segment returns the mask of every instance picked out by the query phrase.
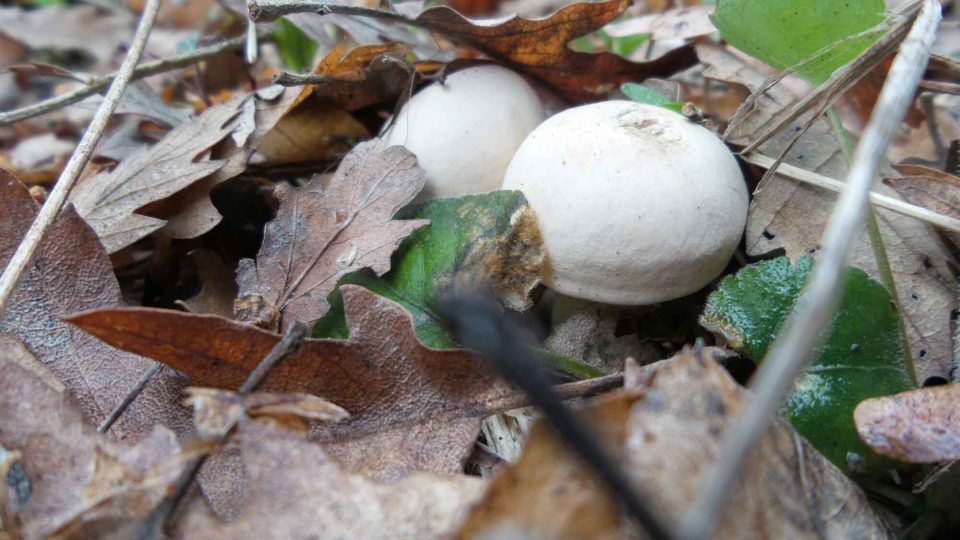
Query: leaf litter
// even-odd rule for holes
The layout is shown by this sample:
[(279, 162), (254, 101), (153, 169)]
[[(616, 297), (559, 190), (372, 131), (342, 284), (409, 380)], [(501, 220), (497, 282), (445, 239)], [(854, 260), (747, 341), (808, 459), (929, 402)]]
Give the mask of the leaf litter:
[[(818, 252), (817, 241), (835, 197), (775, 174), (754, 190), (744, 252), (727, 269), (728, 278), (676, 303), (625, 309), (591, 305), (567, 314), (565, 301), (538, 285), (545, 254), (534, 215), (521, 193), (499, 191), (408, 206), (423, 182), (413, 155), (371, 139), (416, 87), (480, 60), (497, 60), (528, 78), (557, 111), (572, 103), (622, 98), (619, 89), (670, 88), (674, 108), (691, 101), (704, 111), (690, 116), (716, 129), (770, 71), (717, 41), (707, 6), (694, 1), (670, 10), (667, 2), (564, 4), (545, 18), (468, 19), (446, 6), (388, 5), (378, 10), (334, 5), (332, 15), (297, 14), (273, 38), (260, 41), (260, 60), (245, 65), (231, 48), (132, 86), (72, 201), (47, 239), (0, 323), (0, 396), (6, 417), (0, 424), (0, 537), (131, 535), (169, 492), (184, 463), (208, 451), (196, 481), (164, 524), (173, 537), (579, 537), (614, 538), (642, 536), (587, 466), (542, 422), (525, 438), (535, 407), (510, 416), (483, 417), (530, 404), (472, 352), (459, 349), (435, 308), (448, 291), (468, 289), (497, 298), (506, 311), (525, 311), (533, 347), (564, 353), (547, 356), (561, 381), (605, 370), (625, 373), (563, 385), (562, 396), (576, 397), (625, 378), (625, 388), (575, 405), (611, 450), (624, 474), (651, 495), (655, 511), (676, 523), (696, 496), (723, 434), (749, 401), (722, 366), (747, 381), (749, 361), (728, 350), (697, 347), (643, 368), (627, 356), (653, 362), (703, 337), (760, 360), (789, 298), (748, 290), (748, 282), (777, 260), (735, 271), (779, 251), (793, 259)], [(729, 496), (716, 536), (886, 537), (954, 506), (952, 384), (887, 396), (837, 391), (844, 410), (832, 416), (845, 432), (812, 433), (784, 410), (809, 441), (781, 420), (770, 428)], [(83, 85), (89, 74), (104, 75), (123, 51), (116, 37), (133, 30), (132, 16), (84, 7), (0, 9), (0, 16), (23, 22), (0, 30), (4, 58), (32, 67), (0, 72), (0, 107), (31, 105)], [(922, 378), (948, 374), (956, 243), (911, 218), (880, 212), (915, 367)], [(902, 139), (888, 154), (908, 161), (883, 168), (885, 191), (945, 215), (956, 216), (948, 146), (957, 131), (947, 97), (921, 93)], [(90, 115), (75, 109), (0, 127), (0, 161), (30, 183), (53, 180)], [(842, 311), (837, 320), (861, 349), (825, 343), (845, 367), (858, 352), (886, 366), (885, 378), (901, 368), (905, 350), (881, 286), (854, 270), (857, 285), (844, 291), (870, 306)], [(205, 40), (235, 36), (237, 16), (206, 2), (165, 8), (150, 43), (155, 55), (203, 51)], [(26, 188), (4, 173), (0, 204), (0, 260), (8, 260), (45, 196), (43, 187)], [(741, 147), (809, 92), (789, 76), (761, 97), (727, 142)], [(838, 179), (845, 173), (833, 132), (818, 120), (787, 156), (787, 162)], [(261, 392), (235, 392), (281, 337), (247, 322), (280, 331), (296, 321), (318, 322), (299, 350), (268, 373)], [(839, 105), (856, 134), (887, 71), (881, 65)], [(874, 480), (840, 474), (857, 440), (888, 460), (934, 464), (926, 470), (886, 460)], [(763, 55), (764, 33), (787, 43), (801, 34), (775, 21), (730, 39), (779, 68), (793, 61)], [(955, 65), (934, 57), (927, 78), (948, 89)], [(106, 436), (93, 428), (125, 397), (133, 399)], [(841, 62), (831, 52), (803, 73), (822, 78)], [(704, 304), (723, 338), (692, 329)], [(773, 157), (785, 148), (795, 122), (760, 149)], [(864, 240), (853, 263), (873, 275), (872, 253)], [(879, 395), (903, 389), (850, 376)], [(779, 277), (799, 287), (803, 259)], [(167, 364), (146, 381), (151, 358)], [(497, 9), (460, 2), (470, 14)], [(59, 32), (25, 32), (40, 21)], [(104, 341), (62, 322), (64, 316)], [(525, 14), (544, 9), (517, 4)]]

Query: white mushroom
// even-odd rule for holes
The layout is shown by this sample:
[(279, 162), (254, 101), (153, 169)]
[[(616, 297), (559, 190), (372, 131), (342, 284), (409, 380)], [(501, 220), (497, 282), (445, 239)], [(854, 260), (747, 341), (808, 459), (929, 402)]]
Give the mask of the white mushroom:
[(722, 272), (736, 248), (745, 225), (749, 197), (738, 164), (724, 144), (708, 130), (667, 109), (625, 101), (609, 101), (569, 109), (546, 120), (521, 144), (508, 169), (502, 188), (522, 190), (537, 215), (548, 259), (543, 272), (543, 282), (558, 292), (579, 298), (618, 305), (645, 305), (683, 296), (698, 290)]
[(417, 156), (418, 163), (426, 172), (426, 184), (416, 201), (486, 192), (500, 188), (505, 171), (514, 153), (523, 140), (545, 117), (544, 108), (538, 96), (522, 77), (505, 68), (494, 65), (483, 65), (465, 69), (452, 74), (442, 83), (434, 83), (418, 93), (403, 107), (383, 137), (388, 145), (403, 145)]

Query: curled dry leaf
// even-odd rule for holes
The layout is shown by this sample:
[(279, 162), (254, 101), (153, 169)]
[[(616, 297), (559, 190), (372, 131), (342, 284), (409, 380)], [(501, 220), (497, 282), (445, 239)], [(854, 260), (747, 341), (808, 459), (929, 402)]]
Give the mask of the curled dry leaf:
[[(705, 350), (697, 353), (686, 350), (671, 359), (647, 367), (629, 377), (639, 386), (605, 398), (587, 410), (592, 424), (615, 449), (628, 476), (648, 495), (655, 511), (676, 524), (700, 491), (703, 474), (718, 456), (721, 440), (740, 410), (746, 405), (746, 394)], [(800, 539), (839, 538), (889, 538), (860, 489), (784, 422), (778, 419), (754, 450), (727, 502), (734, 511), (725, 512), (712, 538), (723, 539), (767, 537)], [(460, 538), (479, 538), (484, 532), (511, 526), (535, 537), (558, 538), (620, 538), (630, 525), (623, 522), (619, 509), (599, 483), (548, 429), (535, 428), (518, 462), (496, 478), (459, 533)]]
[[(951, 355), (949, 320), (951, 310), (956, 306), (955, 287), (948, 265), (954, 260), (931, 227), (914, 219), (877, 208), (876, 214), (897, 288), (899, 305), (902, 309), (914, 363), (919, 380), (946, 373)], [(746, 230), (746, 247), (748, 255), (756, 257), (782, 248), (791, 259), (819, 252), (819, 241), (836, 200), (836, 194), (774, 174), (760, 183), (751, 202)], [(846, 176), (846, 166), (835, 138), (825, 120), (820, 119), (803, 135), (786, 156), (783, 162), (841, 180)], [(765, 76), (723, 47), (715, 44), (697, 44), (696, 51), (706, 66), (705, 77), (745, 86), (754, 92), (763, 84)], [(800, 99), (779, 85), (766, 92), (735, 132), (726, 134), (728, 142), (742, 146), (750, 142), (753, 135), (777, 120), (777, 116)], [(861, 229), (851, 249), (850, 263), (866, 272), (875, 279), (880, 279), (874, 254), (866, 230)], [(781, 154), (806, 117), (791, 124), (759, 148), (762, 153), (774, 157)], [(894, 190), (876, 185), (875, 192), (896, 197)], [(893, 170), (886, 166), (880, 169), (884, 175), (891, 176)]]
[(425, 220), (392, 220), (393, 215), (414, 198), (425, 182), (425, 176), (412, 153), (399, 146), (386, 148), (379, 139), (359, 144), (345, 158), (326, 189), (322, 188), (320, 176), (315, 176), (305, 187), (281, 191), (281, 204), (276, 218), (266, 226), (263, 242), (256, 261), (243, 259), (238, 270), (239, 291), (237, 305), (238, 319), (270, 328), (285, 327), (295, 319), (309, 324), (324, 315), (329, 308), (327, 298), (341, 276), (361, 268), (370, 268), (379, 276), (390, 269), (390, 257), (405, 236), (429, 223)]
[[(453, 474), (460, 471), (479, 431), (480, 418), (486, 414), (484, 404), (510, 392), (483, 361), (464, 350), (436, 350), (421, 346), (414, 333), (412, 318), (401, 306), (358, 286), (342, 286), (350, 335), (348, 340), (305, 340), (300, 349), (271, 371), (260, 387), (263, 391), (304, 392), (323, 397), (344, 408), (352, 417), (335, 425), (319, 427), (314, 434), (328, 452), (343, 463), (346, 469), (386, 480), (396, 480), (416, 470)], [(196, 385), (235, 390), (277, 342), (280, 337), (251, 325), (212, 316), (193, 315), (167, 310), (134, 308), (90, 311), (72, 316), (67, 320), (119, 348), (149, 356), (187, 374)]]
[(7, 359), (5, 354), (0, 354), (0, 447), (17, 451), (29, 485), (29, 497), (17, 513), (25, 538), (44, 538), (56, 535), (68, 538), (86, 538), (97, 537), (134, 523), (152, 510), (178, 475), (181, 464), (178, 455), (180, 451), (173, 433), (159, 426), (134, 446), (116, 443), (99, 434), (85, 421), (78, 405), (70, 395), (53, 388), (36, 374)]
[(305, 432), (311, 421), (334, 422), (345, 419), (350, 416), (345, 410), (322, 398), (308, 394), (296, 392), (284, 393), (258, 392), (243, 394), (229, 391), (206, 388), (191, 387), (187, 389), (188, 397), (186, 402), (194, 408), (194, 423), (200, 435), (206, 437), (221, 437), (226, 435), (243, 416), (270, 421), (276, 427), (296, 432)]
[(344, 470), (326, 454), (321, 446), (255, 422), (241, 422), (236, 439), (247, 475), (250, 501), (234, 522), (223, 523), (213, 515), (202, 500), (194, 499), (179, 523), (177, 537), (239, 540), (297, 538), (372, 538), (417, 539), (446, 537), (452, 532), (468, 508), (480, 495), (485, 486), (484, 480), (463, 475), (447, 476), (417, 473), (391, 485), (384, 485)]
[[(9, 332), (18, 337), (32, 354), (55, 374), (78, 400), (87, 421), (100, 422), (138, 381), (152, 363), (142, 357), (116, 350), (62, 322), (61, 316), (83, 310), (118, 306), (121, 302), (119, 286), (114, 276), (111, 263), (95, 233), (72, 209), (67, 209), (59, 217), (43, 241), (36, 257), (0, 319), (0, 332)], [(165, 369), (150, 382), (141, 396), (112, 427), (111, 433), (121, 438), (147, 432), (158, 422), (180, 432), (189, 430), (189, 417), (179, 403), (182, 380)], [(5, 267), (38, 210), (27, 189), (13, 177), (0, 168), (0, 267)]]
[(960, 384), (948, 384), (909, 391), (890, 396), (868, 399), (859, 404), (853, 413), (858, 432), (866, 444), (879, 454), (908, 463), (933, 463), (960, 459), (960, 415), (957, 408), (960, 401)]
[(71, 194), (71, 200), (78, 211), (97, 233), (108, 252), (114, 252), (133, 243), (164, 226), (165, 220), (137, 214), (138, 209), (170, 196), (225, 166), (225, 161), (207, 159), (211, 147), (230, 135), (237, 127), (235, 121), (240, 115), (245, 99), (238, 99), (209, 108), (194, 120), (180, 125), (169, 132), (156, 144), (138, 151), (126, 158), (112, 170), (88, 176), (79, 183)]

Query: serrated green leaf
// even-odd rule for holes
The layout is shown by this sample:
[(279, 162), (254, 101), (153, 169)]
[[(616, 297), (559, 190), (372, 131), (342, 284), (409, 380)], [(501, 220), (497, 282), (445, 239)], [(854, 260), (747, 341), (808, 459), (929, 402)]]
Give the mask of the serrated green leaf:
[(675, 102), (652, 89), (637, 83), (623, 83), (620, 88), (621, 92), (629, 99), (636, 102), (653, 105), (665, 108), (674, 112), (682, 113), (683, 109), (684, 103), (680, 102)]
[[(849, 473), (848, 452), (864, 457), (867, 470), (876, 473), (889, 466), (889, 462), (873, 454), (858, 437), (853, 418), (853, 409), (864, 399), (897, 393), (915, 387), (908, 356), (899, 329), (899, 315), (888, 291), (860, 269), (847, 268), (838, 311), (825, 331), (825, 339), (814, 352), (814, 359), (798, 379), (782, 410), (783, 416), (827, 457), (843, 470)], [(725, 337), (731, 347), (758, 362), (762, 360), (780, 327), (791, 311), (813, 265), (812, 258), (802, 256), (793, 267), (787, 257), (780, 258), (747, 267), (724, 279), (708, 299), (701, 321), (703, 326)]]
[[(870, 29), (883, 22), (885, 6), (883, 0), (718, 0), (713, 22), (727, 42), (738, 49), (778, 69), (794, 67), (799, 75), (815, 85), (821, 84), (838, 68), (849, 62), (880, 37), (881, 32), (854, 39), (846, 39)], [(801, 65), (797, 65), (829, 45), (831, 50)]]

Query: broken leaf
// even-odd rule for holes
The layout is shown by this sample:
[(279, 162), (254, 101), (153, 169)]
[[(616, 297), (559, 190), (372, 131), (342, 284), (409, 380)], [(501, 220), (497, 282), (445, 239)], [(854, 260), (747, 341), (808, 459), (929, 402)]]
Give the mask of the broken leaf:
[[(272, 370), (260, 387), (263, 391), (304, 392), (324, 397), (349, 412), (352, 418), (332, 426), (317, 428), (315, 435), (329, 452), (349, 470), (363, 472), (377, 478), (395, 480), (417, 470), (452, 474), (460, 471), (478, 433), (485, 402), (508, 392), (482, 360), (463, 350), (438, 351), (424, 347), (416, 340), (411, 317), (401, 306), (358, 286), (341, 287), (351, 336), (346, 340), (306, 340), (298, 351)], [(187, 374), (196, 385), (235, 390), (280, 338), (254, 326), (214, 316), (191, 315), (173, 311), (141, 308), (133, 309), (98, 310), (72, 316), (67, 320), (117, 347), (151, 357)]]
[[(884, 21), (885, 6), (883, 0), (870, 0), (850, 2), (837, 2), (833, 0), (793, 0), (787, 4), (762, 0), (719, 0), (712, 20), (726, 42), (778, 69), (796, 68), (798, 74), (816, 85), (823, 83), (838, 68), (851, 61), (879, 37), (882, 32), (875, 32), (865, 36), (856, 36)], [(826, 53), (820, 50), (830, 46)]]
[(0, 355), (0, 447), (18, 450), (29, 487), (29, 497), (17, 513), (27, 538), (43, 538), (58, 534), (68, 537), (83, 538), (99, 537), (146, 515), (160, 500), (179, 473), (180, 464), (177, 460), (179, 449), (173, 433), (159, 426), (133, 446), (112, 442), (85, 421), (78, 405), (70, 395), (52, 388), (38, 376)]
[(276, 428), (297, 432), (305, 432), (310, 421), (335, 422), (349, 417), (348, 413), (341, 408), (320, 397), (298, 392), (283, 393), (258, 392), (243, 394), (229, 391), (195, 387), (189, 387), (187, 402), (194, 409), (194, 423), (200, 435), (206, 437), (223, 437), (244, 417), (270, 419)]
[[(399, 303), (413, 315), (418, 339), (427, 346), (441, 348), (455, 348), (455, 343), (442, 327), (432, 307), (441, 292), (452, 286), (492, 290), (512, 309), (523, 309), (529, 306), (528, 294), (538, 282), (544, 256), (541, 239), (534, 215), (519, 191), (496, 191), (485, 194), (438, 200), (401, 210), (397, 218), (430, 220), (430, 225), (413, 233), (403, 244), (394, 259), (393, 270), (379, 278), (366, 270), (348, 275), (341, 280), (341, 284), (357, 284)], [(335, 292), (330, 299), (331, 311), (314, 327), (314, 336), (345, 338), (347, 330), (340, 295)]]
[(450, 534), (470, 506), (482, 493), (486, 483), (480, 479), (463, 475), (443, 476), (422, 473), (414, 474), (392, 485), (385, 485), (345, 471), (324, 452), (324, 448), (287, 433), (276, 431), (255, 422), (242, 422), (235, 437), (248, 478), (249, 501), (234, 522), (222, 523), (200, 499), (194, 499), (186, 514), (179, 522), (179, 536), (187, 538), (234, 539), (293, 538), (383, 538), (408, 539), (443, 538)]
[[(91, 422), (100, 422), (137, 382), (152, 363), (144, 358), (116, 350), (62, 322), (62, 316), (82, 310), (118, 306), (120, 302), (120, 290), (109, 259), (97, 237), (85, 222), (68, 208), (60, 216), (42, 242), (37, 255), (0, 319), (0, 332), (8, 332), (18, 337), (32, 354), (58, 377), (78, 400), (85, 417)], [(168, 369), (156, 375), (144, 392), (114, 425), (111, 432), (121, 438), (148, 432), (154, 424), (161, 423), (175, 430), (187, 429), (190, 421), (178, 401), (182, 381)], [(0, 267), (5, 267), (39, 209), (26, 188), (0, 168)]]
[(150, 234), (163, 226), (166, 221), (135, 213), (143, 206), (170, 196), (221, 168), (226, 161), (205, 159), (211, 147), (230, 135), (236, 126), (233, 122), (240, 114), (244, 100), (238, 99), (209, 108), (193, 121), (182, 124), (171, 131), (155, 145), (136, 152), (120, 162), (113, 170), (86, 177), (72, 192), (71, 199), (78, 211), (97, 233), (108, 252), (115, 252)]
[[(747, 402), (747, 394), (706, 351), (694, 352), (687, 350), (671, 359), (646, 367), (639, 387), (604, 397), (585, 411), (595, 430), (602, 433), (628, 476), (649, 498), (654, 512), (676, 524), (700, 493), (705, 471), (723, 455), (718, 455), (723, 437)], [(753, 450), (726, 502), (731, 511), (724, 512), (711, 538), (730, 539), (763, 537), (801, 539), (844, 538), (887, 539), (888, 532), (868, 504), (864, 493), (784, 422), (776, 421)], [(458, 538), (482, 538), (482, 533), (505, 529), (537, 538), (622, 538), (631, 528), (598, 480), (551, 431), (536, 425), (519, 461), (497, 476), (462, 528)]]
[[(895, 393), (915, 386), (899, 327), (899, 318), (888, 291), (860, 270), (848, 268), (841, 293), (838, 311), (825, 330), (823, 343), (814, 350), (813, 359), (797, 379), (782, 412), (791, 424), (842, 470), (849, 473), (860, 472), (860, 462), (850, 462), (851, 453), (864, 458), (871, 473), (879, 473), (888, 465), (871, 454), (857, 435), (853, 419), (853, 410), (863, 399)], [(788, 258), (783, 257), (743, 268), (735, 275), (726, 277), (708, 299), (701, 321), (703, 326), (724, 337), (732, 348), (745, 354), (758, 363), (764, 359), (768, 348), (794, 306), (799, 292), (808, 278), (813, 262), (810, 257), (801, 257), (793, 267)]]
[(960, 401), (960, 384), (948, 384), (907, 391), (894, 395), (868, 399), (859, 404), (854, 411), (854, 417), (860, 437), (875, 453), (908, 463), (933, 463), (960, 459), (960, 417), (957, 413), (957, 405)]
[(426, 179), (413, 154), (399, 146), (385, 148), (380, 140), (358, 144), (344, 159), (325, 190), (318, 174), (304, 187), (281, 191), (281, 204), (276, 218), (266, 226), (263, 242), (256, 261), (243, 259), (237, 271), (239, 288), (237, 307), (238, 318), (269, 328), (284, 328), (296, 319), (310, 324), (328, 311), (327, 298), (341, 276), (361, 268), (369, 268), (379, 276), (390, 269), (390, 255), (411, 232), (427, 224), (425, 220), (393, 220), (394, 213), (413, 199), (423, 186)]

